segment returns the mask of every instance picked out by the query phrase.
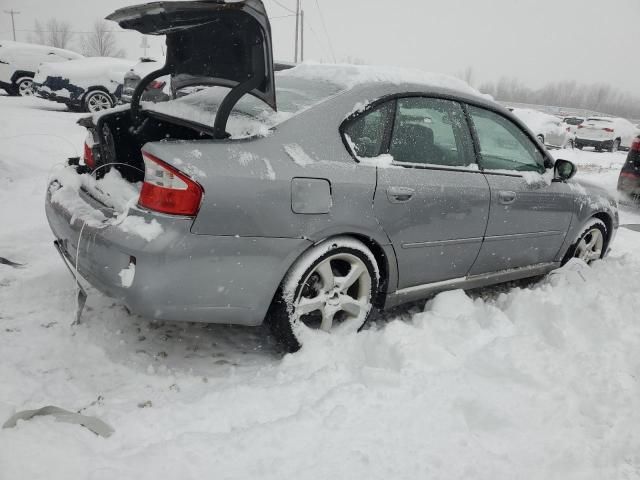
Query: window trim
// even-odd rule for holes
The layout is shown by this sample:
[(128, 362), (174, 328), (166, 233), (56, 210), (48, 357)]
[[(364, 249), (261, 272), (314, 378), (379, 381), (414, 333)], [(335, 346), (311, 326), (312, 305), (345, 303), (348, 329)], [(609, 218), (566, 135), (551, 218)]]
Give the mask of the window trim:
[(401, 162), (393, 161), (392, 165), (404, 168), (411, 168), (458, 172), (483, 173), (478, 160), (474, 138), (474, 133), (470, 130), (465, 100), (452, 95), (412, 91), (385, 95), (369, 103), (362, 109), (352, 113), (342, 122), (339, 128), (339, 132), (343, 143), (347, 151), (356, 163), (361, 163), (356, 154), (352, 149), (346, 138), (347, 135), (346, 128), (353, 122), (370, 111), (387, 102), (393, 102), (392, 108), (388, 114), (392, 116), (387, 123), (382, 143), (378, 156), (389, 152), (393, 130), (395, 126), (398, 100), (404, 98), (418, 97), (442, 100), (448, 100), (459, 104), (466, 119), (466, 124), (471, 138), (471, 150), (474, 155), (473, 162), (466, 166), (450, 166), (434, 164), (428, 164)]
[(554, 161), (545, 150), (542, 150), (533, 136), (516, 121), (498, 110), (470, 102), (464, 101), (462, 104), (473, 141), (477, 164), (480, 170), (486, 175), (491, 175), (524, 178), (523, 172), (513, 171), (513, 173), (485, 169), (482, 163), (482, 157), (479, 138), (477, 132), (472, 116), (469, 110), (469, 106), (483, 110), (488, 111), (501, 117), (512, 124), (517, 128), (530, 140), (533, 145), (542, 156), (543, 162), (542, 166), (545, 171), (553, 166)]

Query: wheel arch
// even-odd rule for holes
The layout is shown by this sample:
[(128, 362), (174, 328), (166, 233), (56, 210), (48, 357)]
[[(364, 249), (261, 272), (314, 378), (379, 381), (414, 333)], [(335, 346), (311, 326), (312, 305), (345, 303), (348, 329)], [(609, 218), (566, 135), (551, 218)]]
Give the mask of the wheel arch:
[(87, 88), (86, 89), (82, 96), (82, 103), (84, 103), (86, 99), (87, 96), (91, 93), (96, 91), (100, 91), (107, 94), (111, 99), (115, 106), (116, 102), (117, 103), (116, 99), (113, 94), (109, 92), (107, 88), (101, 85), (94, 85), (96, 86), (91, 86)]
[(28, 71), (24, 70), (17, 70), (12, 74), (11, 79), (11, 83), (15, 86), (18, 81), (23, 78), (27, 77), (33, 79), (35, 75), (35, 72)]
[(601, 211), (593, 214), (591, 218), (599, 219), (605, 224), (606, 228), (605, 244), (604, 247), (605, 252), (608, 250), (609, 244), (613, 231), (614, 226), (613, 219), (607, 212)]

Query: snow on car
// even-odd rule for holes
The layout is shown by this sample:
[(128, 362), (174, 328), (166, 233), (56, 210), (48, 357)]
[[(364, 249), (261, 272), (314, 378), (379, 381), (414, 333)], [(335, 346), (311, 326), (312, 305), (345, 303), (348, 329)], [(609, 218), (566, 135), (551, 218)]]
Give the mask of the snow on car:
[(578, 126), (576, 138), (576, 147), (580, 149), (584, 147), (594, 147), (596, 151), (605, 150), (614, 152), (621, 148), (627, 151), (630, 147), (636, 134), (636, 129), (634, 125), (626, 119), (617, 117), (590, 117)]
[(531, 130), (542, 143), (549, 147), (562, 148), (572, 148), (575, 136), (571, 132), (570, 128), (561, 121), (558, 117), (531, 109), (515, 108), (511, 112), (522, 120)]
[(125, 73), (135, 65), (137, 61), (107, 57), (93, 57), (74, 60), (63, 64), (57, 63), (47, 63), (40, 66), (34, 78), (34, 87), (38, 96), (46, 99), (65, 104), (71, 109), (78, 109), (89, 112), (96, 112), (113, 107), (117, 102), (122, 90)]
[(38, 67), (43, 62), (50, 63), (69, 62), (67, 61), (84, 58), (83, 56), (70, 50), (63, 49), (42, 45), (1, 40), (0, 45), (0, 88), (4, 89), (11, 95), (29, 96), (33, 94), (33, 78)]

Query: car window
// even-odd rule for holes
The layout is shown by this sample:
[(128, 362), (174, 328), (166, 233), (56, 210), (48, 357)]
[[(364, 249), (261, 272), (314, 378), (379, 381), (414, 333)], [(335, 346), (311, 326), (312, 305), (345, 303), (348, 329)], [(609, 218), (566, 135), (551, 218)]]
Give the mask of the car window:
[(380, 155), (383, 144), (385, 132), (388, 126), (393, 108), (393, 102), (387, 102), (361, 115), (347, 125), (344, 130), (344, 133), (355, 152), (358, 157), (367, 158), (372, 158)]
[(485, 109), (470, 106), (469, 110), (478, 138), (481, 157), (481, 165), (484, 169), (497, 170), (536, 171), (543, 173), (544, 169), (544, 156), (534, 143), (516, 124), (501, 115)]
[(421, 97), (398, 98), (396, 113), (389, 152), (395, 162), (430, 164), (449, 166), (467, 166), (474, 161), (472, 149), (463, 110), (457, 102), (440, 99)]

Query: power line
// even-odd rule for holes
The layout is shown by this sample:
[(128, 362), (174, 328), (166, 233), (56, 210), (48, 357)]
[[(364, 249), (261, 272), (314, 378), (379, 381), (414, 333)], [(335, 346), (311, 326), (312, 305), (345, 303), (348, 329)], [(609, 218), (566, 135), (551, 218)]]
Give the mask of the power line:
[(318, 10), (321, 21), (330, 49), (331, 53), (334, 63), (337, 63), (333, 47), (330, 36), (329, 35), (326, 26), (323, 14), (319, 4), (319, 0), (315, 0), (316, 5)]
[[(279, 0), (271, 0), (277, 5), (295, 15), (296, 13), (294, 10), (281, 3)], [(274, 16), (273, 18), (275, 18)]]

